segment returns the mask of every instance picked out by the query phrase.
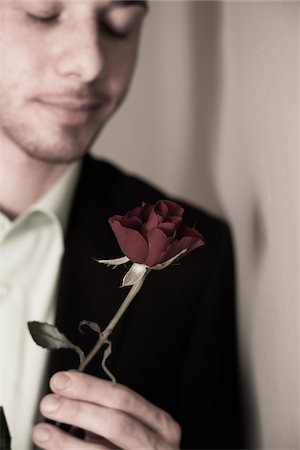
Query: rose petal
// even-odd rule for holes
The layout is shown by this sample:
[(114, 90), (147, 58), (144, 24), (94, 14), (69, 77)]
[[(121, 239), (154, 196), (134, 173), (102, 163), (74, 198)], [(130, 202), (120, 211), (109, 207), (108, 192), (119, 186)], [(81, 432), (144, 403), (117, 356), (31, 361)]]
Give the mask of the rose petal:
[(128, 212), (127, 213), (125, 216), (121, 216), (124, 217), (129, 217), (127, 218), (134, 217), (140, 217), (140, 216), (142, 213), (144, 206), (143, 204), (142, 206), (136, 207)]
[(184, 212), (184, 208), (183, 208), (178, 204), (177, 203), (170, 200), (161, 200), (156, 203), (155, 208), (159, 213), (165, 217), (176, 216), (182, 216)]
[(194, 228), (185, 227), (181, 227), (180, 232), (179, 230), (179, 235), (182, 236), (179, 240), (179, 246), (180, 250), (187, 249), (187, 253), (188, 253), (197, 248), (201, 246), (205, 243), (202, 235)]
[(164, 232), (166, 236), (171, 237), (173, 237), (176, 231), (177, 225), (173, 223), (163, 222), (165, 223), (160, 224), (158, 228)]
[(163, 231), (157, 228), (150, 231), (148, 235), (148, 255), (144, 263), (150, 267), (166, 260), (167, 256), (162, 257), (172, 238), (167, 237)]
[(147, 222), (145, 222), (141, 228), (141, 232), (145, 238), (147, 234), (150, 229), (155, 228), (159, 225), (158, 215), (152, 210), (149, 215)]
[(109, 222), (118, 242), (121, 249), (124, 254), (133, 262), (144, 263), (147, 257), (148, 253), (148, 245), (146, 241), (142, 235), (138, 231), (128, 228), (122, 226), (119, 222), (115, 220), (109, 219)]
[(204, 245), (204, 241), (191, 237), (183, 237), (179, 242), (179, 246), (180, 250), (187, 249), (187, 253), (188, 253), (197, 248), (203, 245)]
[(117, 215), (117, 214), (109, 218), (109, 222), (111, 220), (116, 220), (120, 222), (121, 222), (124, 217), (125, 216), (119, 215)]
[(183, 219), (182, 217), (176, 216), (171, 216), (167, 218), (167, 221), (174, 224), (178, 227), (181, 223)]
[(188, 236), (197, 238), (204, 242), (204, 239), (201, 233), (198, 232), (196, 228), (192, 227), (181, 226), (178, 230), (178, 232), (177, 236), (179, 240), (183, 237)]
[(142, 222), (146, 222), (147, 221), (149, 216), (153, 210), (154, 208), (154, 206), (146, 203), (142, 203), (144, 204), (140, 207), (135, 208), (126, 214), (130, 217), (135, 216), (140, 218)]
[(131, 228), (137, 230), (139, 230), (140, 229), (142, 225), (142, 221), (137, 217), (127, 217), (125, 216), (120, 222), (122, 226), (126, 227), (127, 228)]
[(183, 250), (179, 245), (179, 244), (178, 240), (174, 240), (176, 241), (171, 242), (169, 246), (167, 247), (166, 252), (166, 260), (171, 258), (177, 254), (180, 253), (181, 250)]
[(158, 201), (155, 205), (155, 206), (154, 210), (158, 213), (164, 218), (168, 216), (168, 207), (165, 201)]

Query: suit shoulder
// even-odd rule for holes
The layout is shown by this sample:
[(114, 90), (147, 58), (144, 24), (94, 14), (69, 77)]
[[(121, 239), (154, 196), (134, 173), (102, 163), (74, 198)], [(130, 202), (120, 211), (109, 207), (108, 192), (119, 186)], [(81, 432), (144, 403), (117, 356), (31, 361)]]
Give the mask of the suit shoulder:
[(213, 246), (215, 245), (219, 246), (221, 241), (230, 241), (231, 239), (229, 226), (225, 221), (190, 203), (175, 196), (170, 196), (150, 183), (135, 175), (126, 172), (106, 160), (95, 159), (89, 156), (85, 159), (85, 171), (88, 182), (93, 185), (93, 193), (98, 196), (105, 191), (110, 200), (111, 209), (110, 214), (124, 214), (129, 210), (139, 205), (143, 202), (154, 203), (159, 200), (168, 198), (178, 203), (185, 209), (184, 218), (185, 224), (189, 226), (195, 226), (204, 236), (206, 243)]

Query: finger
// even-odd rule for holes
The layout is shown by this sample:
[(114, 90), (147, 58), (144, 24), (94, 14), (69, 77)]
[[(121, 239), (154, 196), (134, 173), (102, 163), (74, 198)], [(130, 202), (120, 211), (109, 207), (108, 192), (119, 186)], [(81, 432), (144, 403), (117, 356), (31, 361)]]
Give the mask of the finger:
[(106, 439), (124, 450), (141, 449), (170, 449), (171, 447), (161, 436), (139, 422), (131, 416), (121, 411), (82, 401), (69, 399), (51, 394), (43, 399), (41, 403), (41, 411), (44, 416), (55, 421), (61, 422), (78, 427), (102, 437)]
[(101, 445), (101, 442), (96, 443), (95, 441), (91, 442), (86, 442), (72, 436), (66, 433), (54, 426), (47, 424), (42, 423), (37, 425), (33, 428), (32, 435), (32, 439), (35, 444), (41, 449), (48, 450), (106, 450), (110, 448), (105, 445)]
[(98, 436), (94, 433), (89, 432), (85, 432), (85, 439), (87, 442), (91, 442), (95, 443), (100, 444), (108, 450), (122, 450), (118, 448), (115, 445), (104, 438)]
[(75, 371), (70, 371), (66, 372), (60, 372), (54, 375), (50, 382), (51, 389), (56, 393), (72, 399), (83, 400), (125, 412), (131, 415), (139, 421), (145, 424), (146, 426), (160, 434), (164, 439), (175, 444), (179, 442), (181, 433), (179, 426), (168, 413), (160, 409), (132, 390), (120, 384), (113, 385), (110, 381), (99, 379), (95, 377)]

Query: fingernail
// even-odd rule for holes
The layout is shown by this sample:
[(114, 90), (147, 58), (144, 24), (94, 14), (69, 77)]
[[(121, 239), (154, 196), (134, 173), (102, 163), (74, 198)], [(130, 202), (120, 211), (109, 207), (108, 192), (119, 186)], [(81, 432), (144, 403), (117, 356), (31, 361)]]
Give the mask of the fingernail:
[(63, 373), (60, 373), (55, 375), (53, 380), (55, 388), (62, 390), (66, 388), (71, 382), (71, 380), (69, 376)]
[(51, 434), (49, 430), (49, 429), (40, 426), (36, 428), (35, 427), (33, 434), (34, 439), (41, 442), (45, 442), (46, 441), (50, 438)]
[(58, 397), (52, 395), (50, 396), (45, 398), (42, 403), (42, 407), (43, 411), (48, 412), (53, 412), (59, 407), (60, 403), (60, 401)]

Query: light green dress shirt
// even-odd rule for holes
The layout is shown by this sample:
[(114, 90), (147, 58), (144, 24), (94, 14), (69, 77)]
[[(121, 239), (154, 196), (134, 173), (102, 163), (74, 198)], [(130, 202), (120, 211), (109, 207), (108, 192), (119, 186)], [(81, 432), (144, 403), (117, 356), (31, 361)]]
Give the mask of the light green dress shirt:
[(71, 203), (79, 173), (80, 163), (76, 162), (71, 165), (50, 190), (41, 199), (22, 215), (12, 221), (0, 212), (0, 405), (3, 405), (12, 437), (12, 450), (26, 450), (32, 448), (31, 431), (38, 404), (48, 352), (35, 344), (29, 334), (27, 327), (27, 321), (37, 320), (53, 323), (55, 312), (55, 300), (60, 263), (64, 250), (64, 234), (66, 227)]

